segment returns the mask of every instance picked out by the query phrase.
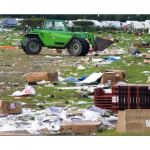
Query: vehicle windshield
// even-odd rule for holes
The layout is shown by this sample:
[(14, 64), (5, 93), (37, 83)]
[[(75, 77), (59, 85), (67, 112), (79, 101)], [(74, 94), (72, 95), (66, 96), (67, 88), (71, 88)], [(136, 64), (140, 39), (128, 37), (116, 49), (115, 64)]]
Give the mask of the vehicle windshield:
[(43, 29), (48, 30), (62, 31), (66, 31), (65, 24), (64, 26), (63, 22), (53, 21), (47, 21), (45, 24), (45, 28)]

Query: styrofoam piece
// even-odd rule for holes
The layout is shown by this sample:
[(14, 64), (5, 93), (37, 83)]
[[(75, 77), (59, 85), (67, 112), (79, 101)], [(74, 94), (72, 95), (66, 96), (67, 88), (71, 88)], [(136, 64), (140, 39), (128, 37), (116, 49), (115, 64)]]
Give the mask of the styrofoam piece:
[(82, 66), (78, 66), (77, 69), (82, 70), (82, 69), (86, 69), (86, 68)]
[(88, 103), (85, 101), (79, 101), (77, 104), (79, 105), (86, 104)]
[(92, 59), (92, 62), (100, 62), (104, 60), (105, 59)]
[(105, 93), (112, 93), (112, 90), (110, 89), (103, 89)]
[(46, 81), (44, 80), (36, 83), (39, 84), (43, 84), (50, 83), (50, 81)]
[(64, 82), (65, 78), (59, 77), (58, 76), (58, 81), (62, 82), (63, 80)]
[(99, 119), (101, 115), (101, 113), (96, 112), (88, 110), (86, 110), (82, 113), (82, 117), (83, 116), (89, 119), (96, 118), (94, 119)]

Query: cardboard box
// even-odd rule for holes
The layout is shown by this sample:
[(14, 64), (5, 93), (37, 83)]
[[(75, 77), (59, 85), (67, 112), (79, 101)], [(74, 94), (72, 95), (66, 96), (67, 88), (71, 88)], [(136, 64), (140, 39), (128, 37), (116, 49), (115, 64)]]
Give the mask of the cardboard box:
[(63, 135), (61, 136), (66, 135), (73, 135), (72, 132), (69, 131), (65, 132), (58, 132), (48, 131), (51, 133), (46, 136), (49, 136), (54, 135), (52, 136)]
[(19, 46), (21, 44), (17, 42), (13, 42), (11, 43), (10, 44), (10, 45), (17, 46)]
[(0, 39), (6, 39), (8, 37), (6, 36), (0, 36)]
[(150, 76), (148, 76), (148, 80), (147, 83), (150, 83)]
[(67, 115), (72, 116), (82, 116), (83, 110), (79, 111), (67, 111)]
[(150, 59), (150, 54), (146, 54), (148, 55), (142, 55), (142, 59)]
[(133, 133), (137, 134), (150, 133), (150, 109), (127, 109), (124, 111), (118, 111), (118, 119), (117, 128), (117, 132), (124, 133), (122, 132), (127, 133)]
[(27, 82), (39, 82), (43, 80), (48, 81), (58, 81), (58, 72), (39, 72), (35, 73), (27, 73)]
[(111, 80), (111, 85), (115, 85), (117, 83), (116, 80), (116, 74), (113, 72), (107, 72), (103, 74), (101, 79), (101, 83), (104, 84), (105, 84), (109, 81), (107, 80)]
[[(106, 80), (111, 80), (112, 81), (112, 85), (113, 85), (120, 81), (125, 82), (126, 78), (128, 75), (126, 71), (127, 70), (104, 70), (103, 72), (104, 74), (103, 73), (104, 78), (103, 76), (101, 82), (103, 84), (107, 83)], [(112, 76), (111, 73), (109, 78), (109, 75), (104, 75), (107, 73), (110, 72), (116, 73), (115, 74), (115, 78), (113, 74)]]
[(137, 47), (139, 44), (139, 42), (133, 42), (131, 46), (133, 47)]
[(129, 48), (128, 51), (131, 52), (134, 50), (137, 50), (137, 48)]
[(146, 63), (150, 63), (150, 59), (144, 59), (144, 61), (142, 62)]
[(62, 49), (53, 49), (53, 53), (62, 53)]
[(97, 132), (102, 130), (103, 123), (101, 122), (68, 122), (64, 125), (61, 125), (60, 128), (60, 132), (62, 132), (71, 131), (72, 133), (79, 134), (84, 134), (97, 133)]
[(0, 132), (0, 135), (5, 135), (9, 136), (13, 135), (14, 137), (14, 135), (21, 136), (26, 136), (24, 135), (29, 136), (33, 135), (31, 134), (25, 130), (16, 130), (14, 131), (4, 131)]
[(19, 102), (15, 101), (1, 100), (0, 101), (0, 114), (6, 114), (4, 113), (13, 114), (21, 114), (22, 112), (22, 104)]

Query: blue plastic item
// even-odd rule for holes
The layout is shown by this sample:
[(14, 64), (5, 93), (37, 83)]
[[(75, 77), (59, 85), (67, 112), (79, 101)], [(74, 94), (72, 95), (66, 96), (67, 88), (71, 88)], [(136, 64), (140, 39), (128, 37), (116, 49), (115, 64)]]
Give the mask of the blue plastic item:
[(63, 80), (66, 81), (70, 81), (76, 82), (80, 81), (74, 78), (70, 78), (68, 79)]
[(122, 59), (117, 59), (113, 57), (109, 57), (106, 61), (115, 61), (120, 60)]
[(83, 80), (87, 78), (87, 77), (84, 76), (84, 75), (79, 79)]

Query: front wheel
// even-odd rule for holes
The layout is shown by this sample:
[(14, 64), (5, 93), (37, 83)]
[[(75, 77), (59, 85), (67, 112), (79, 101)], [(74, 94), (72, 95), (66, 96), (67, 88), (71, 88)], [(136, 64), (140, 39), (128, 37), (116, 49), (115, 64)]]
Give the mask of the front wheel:
[(26, 48), (25, 49), (29, 55), (36, 55), (40, 53), (42, 48), (42, 44), (40, 40), (37, 38), (27, 38), (25, 42), (26, 42), (26, 47), (25, 45)]
[(80, 56), (83, 51), (83, 47), (84, 47), (83, 43), (78, 39), (71, 39), (73, 40), (69, 43), (68, 47), (68, 51), (70, 55), (75, 56)]
[(21, 47), (26, 54), (28, 54), (27, 50), (26, 52), (26, 47), (22, 45), (24, 44), (21, 44), (21, 46)]

